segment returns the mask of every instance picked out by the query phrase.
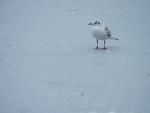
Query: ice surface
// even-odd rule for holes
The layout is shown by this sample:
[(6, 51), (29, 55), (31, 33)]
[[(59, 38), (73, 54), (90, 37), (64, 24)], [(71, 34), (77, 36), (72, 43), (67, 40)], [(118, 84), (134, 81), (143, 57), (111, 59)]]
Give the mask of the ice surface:
[[(150, 27), (150, 0), (137, 0), (133, 1), (129, 0), (70, 0), (1, 0), (0, 3), (0, 113), (149, 113), (150, 111), (150, 75), (150, 43), (149, 33)], [(89, 26), (86, 24), (96, 19), (101, 20), (103, 24), (109, 27), (112, 31), (112, 35), (120, 39), (119, 41), (106, 41), (107, 50), (97, 49), (99, 50), (94, 49), (96, 46), (96, 40), (91, 36)], [(102, 42), (100, 42), (100, 46), (103, 47)]]

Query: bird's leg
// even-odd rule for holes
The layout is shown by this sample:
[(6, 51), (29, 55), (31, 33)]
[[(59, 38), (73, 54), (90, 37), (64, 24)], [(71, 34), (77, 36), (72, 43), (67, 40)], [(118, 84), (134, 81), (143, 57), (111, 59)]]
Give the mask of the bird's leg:
[(105, 47), (105, 43), (106, 43), (104, 38), (104, 49), (107, 49)]
[(98, 49), (98, 39), (97, 41), (97, 45), (96, 49)]

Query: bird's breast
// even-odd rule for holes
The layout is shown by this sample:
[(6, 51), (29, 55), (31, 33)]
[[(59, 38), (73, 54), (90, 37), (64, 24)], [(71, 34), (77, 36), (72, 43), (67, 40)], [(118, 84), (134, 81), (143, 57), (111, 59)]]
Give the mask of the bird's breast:
[(107, 35), (106, 37), (106, 33), (104, 29), (105, 28), (99, 27), (95, 27), (92, 29), (92, 33), (93, 37), (97, 39), (98, 40), (102, 40), (106, 39)]

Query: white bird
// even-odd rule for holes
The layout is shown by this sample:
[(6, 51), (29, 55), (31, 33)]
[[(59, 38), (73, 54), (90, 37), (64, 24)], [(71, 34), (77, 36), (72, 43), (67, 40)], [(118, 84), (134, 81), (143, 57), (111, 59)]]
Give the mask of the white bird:
[(91, 25), (92, 30), (92, 34), (95, 39), (96, 37), (97, 42), (97, 46), (96, 49), (98, 49), (98, 41), (100, 40), (104, 40), (104, 48), (102, 49), (106, 49), (105, 45), (105, 41), (106, 39), (119, 40), (118, 38), (112, 37), (111, 36), (111, 32), (108, 27), (101, 25), (102, 24), (98, 21), (94, 21), (96, 22), (90, 23), (87, 25)]

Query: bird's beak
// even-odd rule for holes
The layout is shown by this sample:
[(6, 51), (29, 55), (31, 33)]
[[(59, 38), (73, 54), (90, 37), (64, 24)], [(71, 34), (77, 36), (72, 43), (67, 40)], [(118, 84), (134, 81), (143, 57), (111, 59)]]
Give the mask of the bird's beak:
[(88, 25), (93, 25), (93, 23), (89, 23)]

